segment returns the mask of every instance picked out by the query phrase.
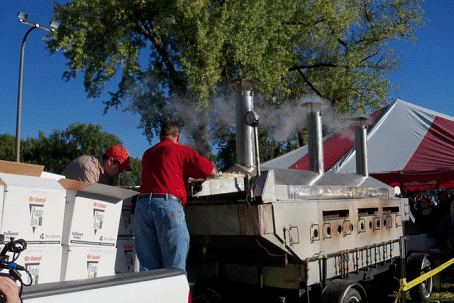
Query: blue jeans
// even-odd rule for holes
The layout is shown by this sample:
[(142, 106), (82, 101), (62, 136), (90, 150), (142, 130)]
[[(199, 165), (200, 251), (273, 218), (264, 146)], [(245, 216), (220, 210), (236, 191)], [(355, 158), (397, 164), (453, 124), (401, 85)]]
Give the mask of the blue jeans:
[(178, 202), (172, 199), (156, 198), (142, 198), (137, 201), (134, 217), (134, 231), (136, 252), (139, 260), (141, 271), (163, 268), (180, 268), (184, 270), (187, 277), (186, 266), (186, 261), (189, 249), (189, 234), (182, 205)]

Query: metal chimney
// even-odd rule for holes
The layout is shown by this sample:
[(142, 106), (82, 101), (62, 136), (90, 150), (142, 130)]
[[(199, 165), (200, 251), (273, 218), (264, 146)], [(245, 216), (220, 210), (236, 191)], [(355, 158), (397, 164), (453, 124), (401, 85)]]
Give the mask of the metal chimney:
[(355, 127), (355, 138), (356, 160), (356, 173), (363, 176), (367, 177), (369, 176), (368, 169), (367, 145), (367, 128), (366, 121), (369, 120), (365, 117), (360, 117), (354, 120), (359, 121)]
[(324, 174), (324, 166), (322, 133), (321, 112), (321, 103), (314, 101), (309, 101), (302, 104), (307, 107), (307, 119), (308, 141), (309, 170), (320, 174)]
[(246, 113), (253, 110), (253, 94), (250, 88), (256, 83), (249, 80), (240, 80), (237, 91), (236, 102), (236, 145), (237, 163), (245, 167), (248, 171), (252, 172), (255, 168), (255, 160), (254, 127), (247, 125), (244, 120)]

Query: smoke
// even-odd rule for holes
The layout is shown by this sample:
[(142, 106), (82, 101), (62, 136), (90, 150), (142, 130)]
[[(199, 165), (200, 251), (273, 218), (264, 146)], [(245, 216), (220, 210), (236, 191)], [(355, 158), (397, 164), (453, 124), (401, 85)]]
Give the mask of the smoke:
[[(186, 125), (183, 129), (183, 134), (185, 138), (192, 141), (193, 139), (198, 151), (202, 154), (207, 155), (210, 148), (209, 143), (213, 138), (213, 131), (214, 129), (227, 131), (230, 128), (235, 127), (235, 101), (233, 97), (218, 97), (210, 98), (207, 108), (201, 108), (194, 102), (190, 102), (180, 98), (173, 98), (170, 103), (172, 104), (174, 114), (176, 118), (185, 121)], [(203, 132), (208, 128), (208, 133)]]
[(347, 116), (340, 117), (335, 114), (334, 110), (329, 101), (314, 95), (315, 96), (305, 96), (291, 103), (279, 106), (260, 103), (261, 104), (256, 103), (254, 110), (261, 116), (260, 125), (266, 130), (271, 133), (275, 146), (281, 142), (287, 142), (294, 135), (296, 131), (306, 127), (307, 117), (309, 106), (307, 103), (311, 102), (320, 104), (320, 109), (322, 117), (322, 122), (325, 128), (329, 130), (329, 132), (335, 132), (348, 126), (351, 122)]
[[(306, 127), (308, 108), (307, 103), (311, 102), (320, 104), (323, 127), (330, 133), (334, 133), (351, 126), (352, 120), (356, 115), (353, 114), (338, 116), (328, 100), (315, 96), (306, 96), (287, 104), (271, 104), (261, 101), (260, 97), (254, 97), (254, 110), (259, 114), (260, 118), (259, 126), (272, 135), (273, 142), (277, 145), (281, 142), (286, 142), (294, 136), (296, 131)], [(183, 120), (187, 123), (182, 132), (187, 139), (196, 143), (198, 151), (202, 153), (208, 152), (209, 148), (208, 144), (213, 138), (213, 130), (226, 130), (236, 127), (235, 106), (235, 96), (229, 96), (223, 97), (219, 96), (211, 99), (208, 105), (208, 111), (201, 109), (193, 102), (189, 102), (186, 100), (174, 98), (171, 102), (175, 116)], [(204, 129), (210, 124), (206, 145), (201, 146), (200, 136), (204, 136), (199, 132)]]
[[(126, 109), (132, 112), (139, 112), (142, 117), (141, 124), (149, 141), (153, 137), (152, 132), (157, 126), (153, 121), (165, 119), (177, 119), (185, 121), (186, 125), (183, 129), (183, 133), (186, 143), (195, 147), (201, 153), (206, 155), (210, 149), (209, 143), (216, 132), (225, 132), (236, 127), (235, 106), (235, 96), (217, 96), (210, 99), (206, 109), (200, 107), (194, 99), (189, 98), (169, 97), (169, 91), (166, 87), (161, 85), (156, 74), (151, 70), (137, 83), (128, 84), (126, 95), (131, 98), (131, 106)], [(298, 100), (288, 101), (282, 104), (261, 100), (260, 96), (254, 96), (254, 110), (261, 116), (259, 126), (271, 135), (276, 146), (281, 142), (288, 142), (297, 130), (301, 130), (306, 127), (307, 113), (306, 102), (317, 102), (321, 104), (322, 122), (326, 131), (335, 132), (350, 125), (352, 117), (345, 116), (341, 117), (337, 116), (328, 101), (317, 96), (313, 95), (303, 97)]]
[[(236, 127), (235, 106), (235, 96), (216, 96), (210, 99), (206, 109), (198, 106), (196, 101), (189, 98), (170, 97), (166, 102), (166, 91), (161, 87), (150, 76), (144, 78), (143, 83), (133, 85), (129, 88), (128, 93), (132, 100), (132, 106), (128, 109), (133, 112), (138, 112), (144, 117), (164, 117), (183, 120), (186, 124), (182, 131), (187, 144), (196, 147), (199, 152), (206, 155), (210, 149), (209, 142), (211, 142), (216, 131), (226, 131)], [(349, 125), (351, 117), (344, 116), (340, 118), (336, 114), (328, 101), (314, 95), (305, 97), (282, 104), (264, 101), (260, 96), (254, 96), (254, 109), (260, 116), (259, 126), (272, 136), (275, 146), (282, 142), (287, 142), (294, 136), (296, 131), (306, 127), (307, 113), (307, 102), (316, 102), (321, 104), (322, 122), (325, 129), (334, 132)]]

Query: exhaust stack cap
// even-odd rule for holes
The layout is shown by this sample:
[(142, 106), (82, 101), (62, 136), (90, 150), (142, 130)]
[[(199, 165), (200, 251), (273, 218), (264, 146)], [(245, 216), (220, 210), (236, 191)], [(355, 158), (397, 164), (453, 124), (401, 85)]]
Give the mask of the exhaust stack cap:
[(317, 101), (314, 99), (310, 99), (308, 100), (303, 102), (302, 105), (303, 107), (307, 109), (308, 113), (319, 112), (321, 111), (322, 103), (323, 102)]
[(357, 125), (360, 126), (365, 126), (367, 121), (370, 120), (365, 116), (359, 116), (361, 117), (354, 118), (353, 121), (357, 122)]

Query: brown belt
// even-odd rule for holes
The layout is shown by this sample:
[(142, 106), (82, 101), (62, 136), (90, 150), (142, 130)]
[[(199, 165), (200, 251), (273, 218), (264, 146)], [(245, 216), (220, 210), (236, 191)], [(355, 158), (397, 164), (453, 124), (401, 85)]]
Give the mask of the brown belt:
[(138, 199), (147, 198), (158, 198), (171, 199), (176, 201), (182, 204), (182, 199), (181, 199), (175, 195), (171, 194), (157, 193), (143, 193), (145, 194), (140, 194), (138, 195)]

